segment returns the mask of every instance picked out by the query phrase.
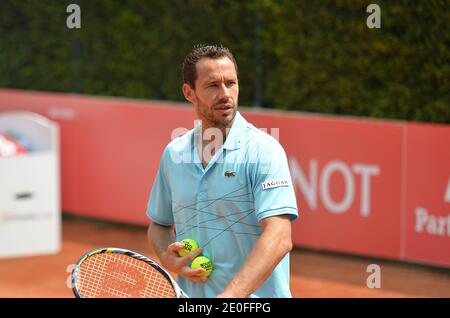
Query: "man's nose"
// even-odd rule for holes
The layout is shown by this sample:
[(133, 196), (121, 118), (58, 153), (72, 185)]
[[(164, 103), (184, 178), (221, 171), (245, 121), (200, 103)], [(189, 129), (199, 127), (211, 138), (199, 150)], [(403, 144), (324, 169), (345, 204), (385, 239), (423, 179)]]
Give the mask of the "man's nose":
[(223, 100), (224, 99), (228, 100), (230, 97), (231, 96), (229, 88), (224, 84), (221, 84), (220, 86), (219, 95), (219, 99)]

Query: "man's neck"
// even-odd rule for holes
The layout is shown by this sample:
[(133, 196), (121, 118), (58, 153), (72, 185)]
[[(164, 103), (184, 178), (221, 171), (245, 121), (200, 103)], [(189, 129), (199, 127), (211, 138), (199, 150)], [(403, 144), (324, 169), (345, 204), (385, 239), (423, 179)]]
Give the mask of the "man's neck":
[[(229, 131), (230, 127), (218, 127), (214, 126), (202, 125), (202, 132), (202, 138), (203, 144), (208, 144), (211, 142), (210, 138), (207, 138), (213, 134), (215, 135), (213, 136), (219, 135), (215, 133), (210, 131), (207, 132), (208, 129), (211, 129), (220, 130), (221, 134), (220, 135), (222, 138), (223, 143), (225, 142), (227, 135)], [(203, 136), (207, 136), (205, 137), (203, 137)], [(204, 139), (206, 138), (207, 140)]]
[[(199, 138), (198, 143), (202, 148), (198, 147), (199, 154), (202, 162), (203, 168), (207, 166), (211, 159), (215, 154), (223, 145), (234, 121), (234, 118), (229, 125), (230, 126), (218, 127), (213, 125), (205, 122), (202, 123), (201, 129), (202, 133), (197, 137)], [(206, 131), (211, 128), (215, 128), (214, 131)], [(220, 129), (220, 134), (215, 132)]]

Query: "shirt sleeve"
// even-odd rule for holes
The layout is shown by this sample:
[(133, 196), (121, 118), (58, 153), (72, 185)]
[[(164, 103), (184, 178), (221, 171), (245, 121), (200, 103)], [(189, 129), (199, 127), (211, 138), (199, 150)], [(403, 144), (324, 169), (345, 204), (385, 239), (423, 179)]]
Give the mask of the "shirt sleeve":
[(166, 151), (165, 151), (160, 162), (159, 168), (154, 182), (148, 203), (147, 208), (147, 215), (152, 222), (162, 225), (169, 226), (174, 224), (174, 220), (172, 210), (172, 202), (170, 188), (168, 182), (166, 171), (165, 164)]
[(287, 158), (284, 150), (278, 142), (274, 141), (270, 141), (262, 145), (258, 152), (258, 158), (257, 162), (254, 166), (253, 177), (253, 191), (256, 215), (258, 221), (270, 216), (289, 214), (291, 220), (295, 220), (298, 216), (298, 212), (295, 194), (289, 170)]

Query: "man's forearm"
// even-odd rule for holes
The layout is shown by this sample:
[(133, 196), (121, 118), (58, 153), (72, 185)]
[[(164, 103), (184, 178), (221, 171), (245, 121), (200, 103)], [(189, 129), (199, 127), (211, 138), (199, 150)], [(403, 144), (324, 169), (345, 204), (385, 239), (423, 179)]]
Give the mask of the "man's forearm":
[(154, 251), (157, 255), (160, 260), (162, 255), (166, 251), (168, 246), (176, 240), (175, 234), (172, 226), (163, 226), (155, 223), (151, 223), (148, 229), (147, 234), (150, 246), (152, 247)]

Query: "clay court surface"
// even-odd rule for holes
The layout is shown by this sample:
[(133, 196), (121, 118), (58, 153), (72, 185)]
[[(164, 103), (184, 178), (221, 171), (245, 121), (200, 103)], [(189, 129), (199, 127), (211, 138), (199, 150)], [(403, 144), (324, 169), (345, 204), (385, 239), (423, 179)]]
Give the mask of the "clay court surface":
[[(291, 255), (291, 289), (294, 297), (364, 297), (450, 297), (450, 270), (382, 260), (299, 249), (294, 249)], [(62, 249), (60, 254), (9, 259), (0, 259), (0, 297), (32, 297), (73, 298), (72, 292), (67, 286), (70, 265), (76, 262), (79, 256), (93, 248), (111, 246), (127, 248), (141, 253), (150, 257), (155, 257), (149, 250), (146, 238), (146, 228), (139, 226), (129, 226), (70, 217), (65, 217), (63, 223)], [(378, 264), (381, 268), (381, 289), (369, 289), (366, 285), (367, 277), (371, 274), (366, 272), (368, 264)]]

